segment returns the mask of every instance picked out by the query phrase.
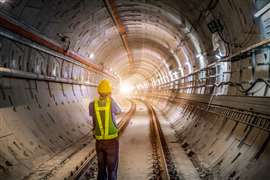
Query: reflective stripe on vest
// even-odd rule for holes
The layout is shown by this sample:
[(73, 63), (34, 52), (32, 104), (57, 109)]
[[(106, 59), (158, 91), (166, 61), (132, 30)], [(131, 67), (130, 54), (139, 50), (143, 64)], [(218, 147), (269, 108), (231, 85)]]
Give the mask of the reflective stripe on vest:
[[(105, 106), (100, 107), (99, 104), (99, 100), (97, 99), (95, 99), (94, 104), (95, 111), (97, 123), (98, 127), (100, 131), (100, 134), (97, 134), (97, 130), (95, 136), (97, 140), (106, 140), (113, 139), (117, 137), (118, 137), (118, 132), (117, 128), (112, 120), (111, 109), (111, 102), (110, 98), (106, 98), (106, 102)], [(100, 111), (104, 111), (105, 117), (105, 121), (104, 126), (106, 127), (103, 127), (103, 125), (100, 114)], [(97, 128), (96, 126), (95, 128)]]

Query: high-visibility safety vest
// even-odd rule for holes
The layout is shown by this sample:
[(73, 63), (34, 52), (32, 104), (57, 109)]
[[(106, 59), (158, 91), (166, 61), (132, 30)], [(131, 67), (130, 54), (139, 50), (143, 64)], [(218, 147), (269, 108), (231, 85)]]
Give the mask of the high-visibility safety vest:
[[(98, 140), (107, 140), (114, 139), (118, 137), (118, 129), (114, 123), (112, 119), (111, 108), (111, 100), (110, 98), (106, 98), (105, 103), (106, 101), (105, 105), (101, 106), (101, 102), (99, 99), (95, 99), (94, 102), (94, 108), (96, 116), (97, 124), (96, 122), (95, 133), (95, 138)], [(104, 113), (103, 120), (101, 117), (100, 113)]]

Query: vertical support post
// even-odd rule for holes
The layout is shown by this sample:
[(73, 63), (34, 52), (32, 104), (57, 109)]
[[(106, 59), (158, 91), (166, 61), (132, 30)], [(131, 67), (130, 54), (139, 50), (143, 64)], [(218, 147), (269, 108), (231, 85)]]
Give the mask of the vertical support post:
[(252, 62), (252, 80), (254, 83), (256, 76), (255, 78), (256, 66), (256, 51), (254, 50), (252, 50), (252, 60), (251, 58)]
[(240, 69), (239, 74), (239, 83), (242, 83), (243, 69), (242, 65), (242, 61), (240, 60), (239, 62), (238, 60)]
[[(266, 60), (268, 67), (268, 79), (270, 79), (270, 47), (269, 46), (265, 47), (267, 48), (267, 52), (266, 56), (267, 62)], [(267, 96), (267, 94), (269, 90), (268, 86), (265, 86), (264, 96)]]

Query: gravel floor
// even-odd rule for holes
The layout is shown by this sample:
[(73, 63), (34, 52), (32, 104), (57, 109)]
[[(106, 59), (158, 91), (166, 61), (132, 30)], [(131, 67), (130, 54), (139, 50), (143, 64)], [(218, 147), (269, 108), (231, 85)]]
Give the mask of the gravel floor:
[(160, 123), (168, 145), (172, 156), (173, 156), (174, 162), (179, 175), (181, 174), (182, 177), (186, 180), (200, 180), (199, 174), (198, 173), (190, 160), (181, 146), (177, 141), (174, 130), (170, 127), (170, 125), (164, 116), (160, 112), (156, 110)]

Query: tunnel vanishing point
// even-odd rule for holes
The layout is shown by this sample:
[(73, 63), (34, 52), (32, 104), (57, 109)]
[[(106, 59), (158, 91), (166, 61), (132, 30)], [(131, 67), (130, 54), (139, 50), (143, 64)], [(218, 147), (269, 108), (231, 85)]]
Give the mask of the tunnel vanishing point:
[[(270, 47), (270, 0), (264, 0), (0, 0), (0, 179), (6, 180), (21, 179), (65, 179), (79, 169), (80, 162), (69, 161), (73, 156), (85, 158), (79, 153), (88, 152), (94, 141), (91, 135), (92, 122), (88, 110), (88, 105), (97, 95), (96, 86), (101, 79), (109, 79), (113, 86), (114, 97), (124, 108), (129, 109), (125, 97), (140, 103), (145, 102), (152, 105), (158, 113), (158, 117), (164, 116), (164, 123), (168, 123), (177, 138), (174, 142), (167, 140), (169, 150), (173, 143), (177, 145), (174, 155), (171, 151), (172, 162), (181, 156), (176, 154), (182, 150), (200, 179), (231, 180), (270, 180)], [(52, 178), (58, 170), (62, 172), (64, 178)], [(188, 168), (182, 172), (184, 179), (188, 179)], [(71, 170), (62, 170), (69, 164)], [(174, 167), (181, 174), (179, 170), (176, 161)], [(137, 131), (142, 137), (143, 129)], [(129, 124), (124, 134), (130, 131)], [(123, 151), (119, 158), (126, 156)]]

